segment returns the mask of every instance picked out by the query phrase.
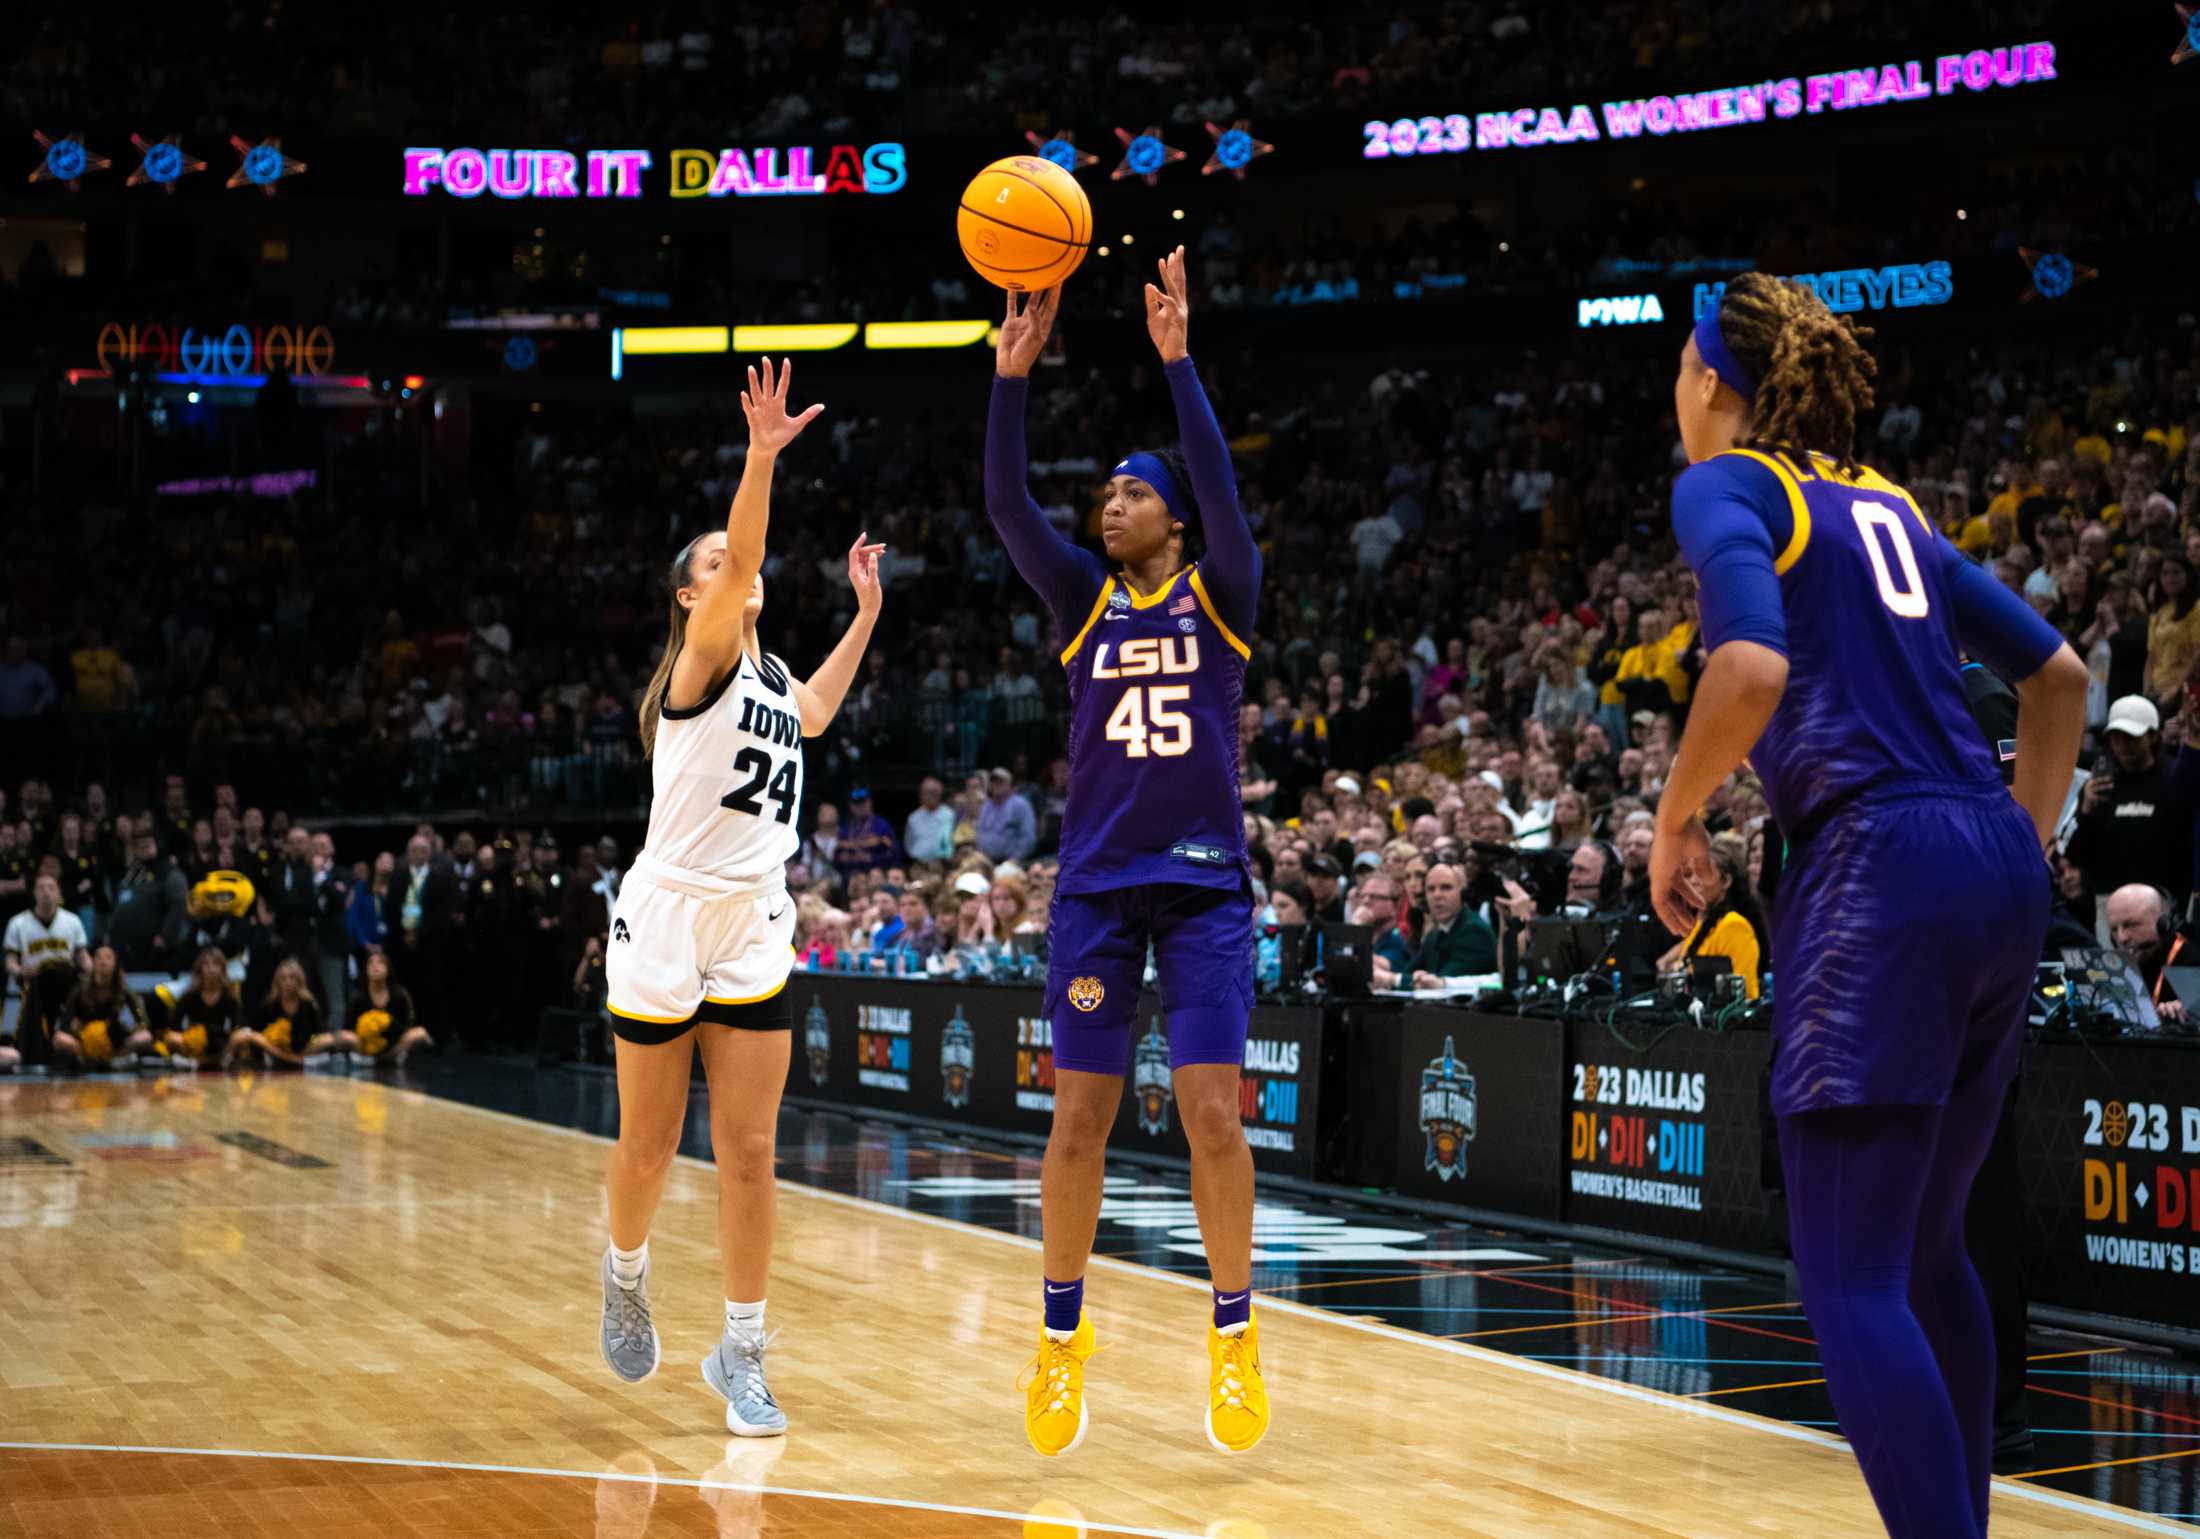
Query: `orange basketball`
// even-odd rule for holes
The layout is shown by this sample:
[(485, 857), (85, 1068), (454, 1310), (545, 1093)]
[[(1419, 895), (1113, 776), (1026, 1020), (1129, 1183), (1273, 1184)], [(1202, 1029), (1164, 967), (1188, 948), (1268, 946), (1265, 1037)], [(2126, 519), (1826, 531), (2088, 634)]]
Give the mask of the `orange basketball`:
[(978, 274), (996, 286), (1013, 291), (1039, 291), (1059, 284), (1076, 270), (1090, 249), (1093, 215), (1084, 189), (1069, 172), (1040, 156), (1007, 157), (984, 168), (964, 190), (957, 213), (958, 237), (964, 254)]

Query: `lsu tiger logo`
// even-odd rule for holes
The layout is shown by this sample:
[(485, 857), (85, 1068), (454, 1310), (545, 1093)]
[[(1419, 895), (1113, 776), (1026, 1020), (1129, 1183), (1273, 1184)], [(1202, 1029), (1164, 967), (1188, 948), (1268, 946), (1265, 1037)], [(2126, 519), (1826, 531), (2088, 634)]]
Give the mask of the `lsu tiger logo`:
[(1104, 1000), (1105, 994), (1104, 987), (1097, 977), (1087, 975), (1075, 978), (1068, 987), (1067, 994), (1070, 1003), (1081, 1012), (1089, 1013), (1097, 1008)]

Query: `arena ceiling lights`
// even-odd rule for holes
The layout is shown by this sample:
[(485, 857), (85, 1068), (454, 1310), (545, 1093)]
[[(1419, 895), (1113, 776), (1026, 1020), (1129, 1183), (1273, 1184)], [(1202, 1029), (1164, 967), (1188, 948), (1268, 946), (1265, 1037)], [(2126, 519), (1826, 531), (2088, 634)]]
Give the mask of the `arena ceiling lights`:
[(616, 328), (612, 331), (611, 378), (623, 379), (628, 356), (674, 356), (831, 351), (843, 348), (860, 337), (866, 350), (898, 350), (966, 347), (995, 340), (995, 329), (988, 319), (899, 322), (775, 324), (720, 326), (677, 326)]

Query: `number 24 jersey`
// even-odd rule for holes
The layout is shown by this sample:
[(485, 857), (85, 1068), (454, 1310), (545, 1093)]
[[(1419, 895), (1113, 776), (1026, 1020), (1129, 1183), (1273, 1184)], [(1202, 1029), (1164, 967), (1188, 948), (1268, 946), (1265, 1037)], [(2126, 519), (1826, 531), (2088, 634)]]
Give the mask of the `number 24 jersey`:
[(798, 852), (799, 840), (795, 824), (801, 801), (804, 769), (800, 711), (783, 664), (769, 653), (757, 658), (744, 655), (712, 694), (690, 708), (662, 710), (653, 757), (653, 797), (645, 848), (656, 861), (742, 885), (776, 873)]

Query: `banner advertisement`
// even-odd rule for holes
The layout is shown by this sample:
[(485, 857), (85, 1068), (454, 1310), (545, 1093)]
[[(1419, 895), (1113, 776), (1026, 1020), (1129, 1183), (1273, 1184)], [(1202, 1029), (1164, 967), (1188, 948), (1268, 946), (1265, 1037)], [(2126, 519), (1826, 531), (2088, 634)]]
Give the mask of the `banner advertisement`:
[[(1054, 1074), (1050, 1027), (1038, 989), (944, 982), (913, 982), (797, 972), (790, 981), (797, 1031), (786, 1088), (789, 1095), (1043, 1137), (1052, 1128)], [(1319, 1009), (1258, 1007), (1253, 1013), (1239, 1103), (1256, 1169), (1313, 1178), (1322, 1013)], [(1165, 1017), (1151, 998), (1140, 1007), (1125, 1085), (1125, 1103), (1110, 1140), (1117, 1147), (1189, 1157), (1169, 1069)]]
[(1487, 1015), (1442, 1006), (1410, 1005), (1401, 1012), (1396, 1108), (1397, 1188), (1408, 1196), (1552, 1218), (1560, 1212), (1560, 1143), (1553, 1135), (1553, 1118), (1560, 1101), (1565, 1034), (1557, 1022)]
[[(1256, 1170), (1309, 1179), (1316, 1177), (1317, 1094), (1323, 1013), (1319, 1008), (1259, 1006), (1252, 1013), (1240, 1088), (1240, 1115)], [(1142, 1001), (1135, 1027), (1131, 1067), (1125, 1082), (1125, 1100), (1109, 1141), (1114, 1147), (1189, 1158), (1189, 1149), (1175, 1102), (1165, 1014), (1150, 995)]]
[(2025, 1276), (2035, 1298), (2076, 1308), (2164, 1321), (2200, 1318), (2200, 1053), (2184, 1044), (2161, 1046), (2128, 1037), (2113, 1043), (2034, 1043), (2025, 1050), (2016, 1110)]
[(1737, 1248), (1761, 1247), (1773, 1238), (1777, 1222), (1763, 1187), (1763, 1083), (1772, 1041), (1766, 1032), (1713, 1034), (1686, 1028), (1667, 1030), (1644, 1052), (1629, 1047), (1601, 1025), (1577, 1021), (1567, 1027), (1564, 1145), (1567, 1165), (1565, 1215), (1569, 1221)]

